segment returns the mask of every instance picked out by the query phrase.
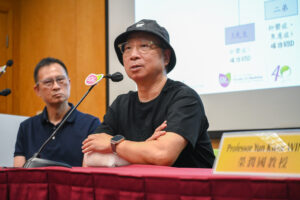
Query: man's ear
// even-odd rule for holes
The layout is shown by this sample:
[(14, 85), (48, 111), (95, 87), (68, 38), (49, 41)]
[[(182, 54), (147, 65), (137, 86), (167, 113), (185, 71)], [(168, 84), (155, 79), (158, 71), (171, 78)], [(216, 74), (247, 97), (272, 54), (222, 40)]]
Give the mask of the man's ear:
[(171, 51), (170, 49), (165, 49), (163, 53), (164, 55), (164, 65), (167, 66), (168, 65), (170, 61)]
[(39, 85), (37, 84), (34, 85), (34, 90), (36, 94), (36, 95), (40, 97), (40, 92)]

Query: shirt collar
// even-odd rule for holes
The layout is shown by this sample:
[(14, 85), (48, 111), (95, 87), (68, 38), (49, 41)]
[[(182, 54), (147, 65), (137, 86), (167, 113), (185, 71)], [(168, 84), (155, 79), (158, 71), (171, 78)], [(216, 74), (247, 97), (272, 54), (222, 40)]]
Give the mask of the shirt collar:
[(162, 90), (162, 92), (167, 92), (170, 87), (171, 87), (170, 83), (173, 82), (174, 82), (174, 81), (168, 78)]
[[(45, 106), (41, 115), (42, 115), (41, 118), (42, 122), (45, 123), (50, 123), (50, 121), (48, 119), (48, 115), (47, 111), (46, 106)], [(76, 109), (71, 115), (66, 121), (66, 122), (71, 123), (73, 123), (75, 121), (76, 113)], [(65, 115), (63, 119), (66, 117), (73, 108), (74, 107), (72, 103), (68, 103), (68, 104), (71, 108), (70, 109)]]

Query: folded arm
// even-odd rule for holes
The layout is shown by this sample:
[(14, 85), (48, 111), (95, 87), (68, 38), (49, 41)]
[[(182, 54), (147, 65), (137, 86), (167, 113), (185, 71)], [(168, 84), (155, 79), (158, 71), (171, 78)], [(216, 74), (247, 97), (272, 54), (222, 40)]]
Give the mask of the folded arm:
[(127, 140), (123, 141), (122, 143), (118, 144), (116, 150), (119, 156), (125, 159), (131, 163), (140, 164), (149, 164), (160, 165), (171, 166), (177, 159), (179, 155), (184, 148), (187, 144), (187, 140), (178, 134), (171, 132), (167, 132), (166, 134), (160, 137), (156, 140), (153, 140), (141, 142), (135, 142)]
[[(187, 140), (180, 135), (172, 132), (166, 132), (162, 130), (166, 127), (165, 121), (161, 126), (156, 129), (154, 133), (150, 138), (145, 141), (141, 142), (137, 142), (126, 140), (117, 145), (116, 150), (118, 155), (124, 159), (131, 163), (138, 164), (145, 164), (164, 165), (171, 166), (176, 160), (181, 152), (187, 144)], [(99, 134), (94, 134), (89, 136), (83, 143), (82, 150), (83, 148), (83, 153), (94, 151), (102, 153), (112, 153), (110, 142), (112, 136), (105, 133), (101, 133)]]

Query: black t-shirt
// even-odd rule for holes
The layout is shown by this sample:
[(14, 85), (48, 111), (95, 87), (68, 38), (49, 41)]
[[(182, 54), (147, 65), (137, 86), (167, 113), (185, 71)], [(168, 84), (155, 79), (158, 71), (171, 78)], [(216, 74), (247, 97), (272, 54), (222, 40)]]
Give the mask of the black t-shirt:
[(191, 88), (180, 82), (168, 79), (159, 96), (149, 102), (143, 103), (139, 101), (137, 92), (131, 92), (119, 96), (108, 109), (103, 122), (95, 131), (98, 133), (106, 133), (112, 135), (122, 134), (127, 140), (136, 141), (144, 141), (152, 135), (157, 127), (167, 120), (167, 126), (165, 130), (168, 132), (174, 132), (184, 137), (188, 142), (188, 144), (179, 156), (173, 166), (180, 167), (194, 167), (211, 168), (214, 161), (214, 155), (210, 140), (207, 133), (207, 129), (209, 125), (205, 114), (202, 102), (198, 94), (193, 90)]

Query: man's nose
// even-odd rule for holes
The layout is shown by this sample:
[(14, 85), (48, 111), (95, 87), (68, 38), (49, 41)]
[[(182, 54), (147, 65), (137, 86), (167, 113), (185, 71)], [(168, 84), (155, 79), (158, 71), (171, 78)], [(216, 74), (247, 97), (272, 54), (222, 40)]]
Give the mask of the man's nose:
[(130, 53), (130, 59), (136, 59), (140, 57), (140, 53), (138, 47), (139, 46), (136, 46), (132, 47), (132, 49)]
[(53, 89), (58, 88), (60, 88), (61, 87), (57, 80), (54, 80), (53, 83)]

